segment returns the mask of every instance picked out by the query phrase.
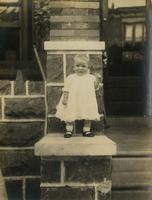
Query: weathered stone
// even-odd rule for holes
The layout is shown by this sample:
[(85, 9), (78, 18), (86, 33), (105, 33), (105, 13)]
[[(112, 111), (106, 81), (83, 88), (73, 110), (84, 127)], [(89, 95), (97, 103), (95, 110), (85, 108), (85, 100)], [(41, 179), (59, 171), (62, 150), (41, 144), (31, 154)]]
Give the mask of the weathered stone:
[[(106, 193), (108, 194), (103, 194), (100, 192), (98, 192), (98, 200), (111, 200), (111, 192)], [(112, 197), (112, 199), (113, 199), (113, 198)]]
[[(13, 180), (9, 179), (11, 180), (6, 180), (6, 186), (8, 198), (10, 200), (19, 200), (23, 199), (22, 180)], [(3, 199), (2, 196), (1, 198)]]
[(26, 92), (25, 81), (23, 78), (23, 75), (21, 70), (19, 70), (18, 69), (17, 74), (14, 86), (14, 94), (17, 95), (25, 95)]
[(48, 188), (46, 187), (41, 189), (42, 193), (42, 199), (45, 200), (51, 200), (49, 199), (56, 200), (64, 200), (62, 199), (69, 200), (94, 200), (95, 192), (93, 187), (82, 187), (78, 188), (74, 187), (73, 188), (71, 187), (66, 186), (66, 187), (57, 187)]
[(50, 82), (63, 82), (64, 75), (63, 74), (63, 55), (54, 54), (50, 54), (47, 59), (47, 81)]
[(44, 118), (45, 116), (45, 105), (44, 98), (10, 98), (6, 98), (5, 101), (5, 116), (7, 119), (11, 119), (32, 118)]
[(72, 73), (74, 73), (73, 69), (74, 65), (74, 56), (77, 54), (67, 54), (66, 57), (66, 74), (67, 76), (71, 74)]
[(81, 8), (82, 9), (76, 8), (63, 8), (65, 9), (61, 8), (52, 8), (50, 9), (51, 15), (51, 16), (60, 15), (60, 16), (65, 15), (84, 15), (82, 16), (87, 15), (95, 15), (99, 14), (99, 9), (87, 9), (83, 8), (85, 9)]
[(103, 82), (103, 78), (102, 71), (103, 67), (102, 62), (102, 55), (100, 54), (91, 54), (89, 55), (90, 59), (90, 68), (92, 73), (99, 73), (101, 76), (101, 80), (99, 81)]
[(44, 122), (20, 122), (1, 122), (0, 125), (0, 146), (30, 146), (35, 144), (44, 134)]
[(32, 95), (39, 95), (44, 94), (44, 82), (42, 81), (29, 81), (29, 94)]
[(104, 135), (99, 135), (95, 137), (91, 138), (73, 135), (73, 137), (68, 140), (64, 138), (62, 134), (61, 133), (59, 134), (48, 134), (41, 139), (40, 141), (35, 144), (35, 155), (40, 156), (66, 156), (66, 157), (70, 156), (75, 157), (75, 156), (79, 157), (79, 156), (84, 158), (84, 156), (89, 157), (90, 159), (95, 157), (97, 156), (101, 158), (107, 156), (107, 158), (111, 157), (112, 155), (116, 155), (116, 145), (114, 142)]
[(68, 30), (73, 29), (98, 29), (100, 25), (98, 24), (100, 23), (70, 23), (66, 22), (68, 23), (51, 23), (51, 29), (55, 29), (58, 30), (62, 29), (66, 30), (70, 29)]
[(48, 133), (64, 133), (65, 131), (65, 123), (60, 121), (59, 119), (54, 117), (50, 117), (49, 119), (48, 117)]
[(104, 178), (110, 179), (111, 177), (111, 161), (110, 159), (106, 159), (102, 158), (99, 160), (88, 160), (70, 161), (66, 161), (65, 164), (65, 181), (68, 182), (81, 182), (85, 183), (94, 182), (101, 182), (105, 179)]
[(40, 171), (40, 161), (38, 157), (34, 156), (33, 150), (1, 150), (0, 153), (0, 165), (4, 176), (19, 176), (30, 175), (34, 176), (35, 175), (39, 175)]
[(103, 97), (104, 99), (103, 95), (103, 87), (101, 88), (97, 91), (96, 92), (97, 101), (98, 105), (98, 110), (100, 114), (103, 114), (104, 112), (104, 105), (105, 107), (104, 102), (104, 100)]
[(10, 95), (11, 93), (11, 82), (9, 81), (4, 80), (0, 80), (0, 95)]
[(47, 92), (48, 108), (48, 113), (51, 114), (55, 114), (56, 112), (56, 107), (59, 102), (60, 99), (62, 94), (62, 87), (56, 86), (50, 86), (52, 87), (47, 87)]
[(32, 178), (30, 179), (26, 179), (26, 198), (24, 199), (31, 200), (40, 200), (40, 195), (41, 197), (40, 192), (40, 179), (38, 178)]
[(2, 118), (2, 106), (1, 97), (0, 100), (0, 118)]
[(41, 181), (44, 182), (52, 182), (50, 183), (60, 182), (61, 178), (61, 174), (60, 161), (54, 161), (47, 159), (42, 159), (41, 164)]

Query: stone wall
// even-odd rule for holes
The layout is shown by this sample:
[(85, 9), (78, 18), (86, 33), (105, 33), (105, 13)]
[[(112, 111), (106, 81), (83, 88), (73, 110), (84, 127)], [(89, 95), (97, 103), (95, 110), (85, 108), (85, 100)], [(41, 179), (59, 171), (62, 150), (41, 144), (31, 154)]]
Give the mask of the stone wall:
[[(62, 200), (63, 198), (67, 200), (79, 200), (77, 199), (84, 200), (110, 200), (111, 192), (110, 194), (111, 180), (111, 160), (108, 158), (96, 158), (90, 159), (79, 157), (81, 158), (74, 158), (71, 161), (68, 157), (64, 160), (54, 160), (47, 158), (43, 158), (41, 164), (41, 182), (42, 180), (41, 187), (42, 192), (41, 197), (44, 200), (48, 200), (52, 199), (57, 200)], [(104, 195), (104, 185), (107, 190)]]
[[(15, 199), (21, 200), (24, 199), (32, 200), (34, 199), (38, 200), (40, 196), (39, 182), (39, 178), (40, 164), (38, 157), (34, 157), (34, 144), (44, 135), (45, 119), (44, 87), (43, 81), (30, 81), (18, 80), (14, 81), (6, 80), (0, 80), (0, 166), (6, 182), (8, 196), (10, 200)], [(36, 192), (33, 193), (34, 189)]]

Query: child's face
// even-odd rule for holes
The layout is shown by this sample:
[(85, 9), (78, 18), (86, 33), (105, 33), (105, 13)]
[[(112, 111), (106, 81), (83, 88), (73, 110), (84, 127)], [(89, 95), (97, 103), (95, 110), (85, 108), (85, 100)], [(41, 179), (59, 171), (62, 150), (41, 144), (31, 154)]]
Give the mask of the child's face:
[(89, 68), (87, 63), (80, 62), (76, 62), (74, 66), (74, 69), (75, 73), (80, 74), (78, 75), (82, 75), (88, 72), (88, 68)]

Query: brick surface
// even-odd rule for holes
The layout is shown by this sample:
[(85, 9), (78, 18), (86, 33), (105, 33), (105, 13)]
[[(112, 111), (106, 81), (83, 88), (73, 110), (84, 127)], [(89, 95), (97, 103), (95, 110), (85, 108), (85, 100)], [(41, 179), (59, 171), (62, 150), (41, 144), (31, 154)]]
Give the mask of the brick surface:
[(0, 80), (0, 95), (10, 95), (11, 93), (11, 82), (6, 80)]
[(0, 145), (3, 146), (31, 146), (35, 144), (44, 134), (44, 122), (20, 122), (22, 123), (14, 122), (1, 122), (0, 125)]
[(32, 95), (37, 95), (44, 94), (44, 82), (42, 81), (29, 81), (29, 94)]
[(0, 153), (0, 165), (4, 176), (16, 176), (33, 175), (39, 175), (40, 171), (40, 162), (39, 158), (35, 156), (33, 150), (1, 150)]
[(61, 178), (61, 172), (60, 161), (54, 161), (47, 159), (43, 160), (45, 159), (42, 159), (41, 164), (41, 181), (44, 182), (49, 182), (53, 183), (56, 182), (60, 182)]
[(52, 117), (50, 118), (48, 118), (48, 133), (61, 133), (65, 132), (65, 123), (60, 121), (58, 118)]
[(105, 158), (98, 160), (88, 160), (70, 161), (66, 161), (65, 164), (65, 181), (68, 182), (82, 182), (86, 183), (91, 182), (99, 182), (103, 181), (104, 178), (110, 179), (111, 177), (111, 160), (109, 159), (103, 159)]
[(42, 120), (45, 116), (45, 107), (44, 98), (17, 98), (7, 99), (6, 97), (5, 102), (5, 117), (8, 119), (13, 119), (35, 118), (42, 118)]
[(54, 54), (50, 55), (49, 55), (47, 59), (47, 81), (50, 82), (63, 82), (63, 55), (59, 55)]
[(33, 179), (26, 179), (26, 200), (40, 200), (40, 195), (41, 197), (40, 192), (40, 179), (36, 178), (31, 178)]
[(54, 86), (50, 86), (52, 87), (47, 87), (47, 93), (48, 109), (48, 114), (55, 114), (56, 112), (56, 107), (59, 102), (60, 99), (62, 94), (62, 87)]
[(88, 188), (86, 187), (82, 188), (84, 187), (79, 188), (73, 187), (74, 188), (70, 187), (66, 186), (67, 187), (63, 187), (55, 188), (56, 187), (48, 188), (42, 188), (42, 199), (45, 200), (64, 200), (62, 199), (69, 200), (94, 200), (94, 189), (93, 187), (91, 188), (92, 187)]

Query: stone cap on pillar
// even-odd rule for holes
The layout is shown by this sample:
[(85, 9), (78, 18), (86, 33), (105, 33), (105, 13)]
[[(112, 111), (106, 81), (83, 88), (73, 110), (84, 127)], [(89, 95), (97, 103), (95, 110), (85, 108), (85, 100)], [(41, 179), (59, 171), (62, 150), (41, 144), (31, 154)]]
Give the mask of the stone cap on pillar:
[(44, 50), (49, 51), (57, 51), (61, 50), (66, 51), (98, 51), (105, 50), (105, 42), (103, 41), (45, 41), (44, 44)]
[(74, 136), (71, 138), (67, 138), (65, 139), (62, 134), (49, 134), (45, 136), (40, 140), (40, 141), (35, 144), (35, 155), (40, 156), (65, 156), (63, 157), (70, 156), (109, 156), (116, 155), (116, 143), (115, 143), (110, 139), (104, 135), (98, 135), (94, 137), (89, 138), (80, 136)]

